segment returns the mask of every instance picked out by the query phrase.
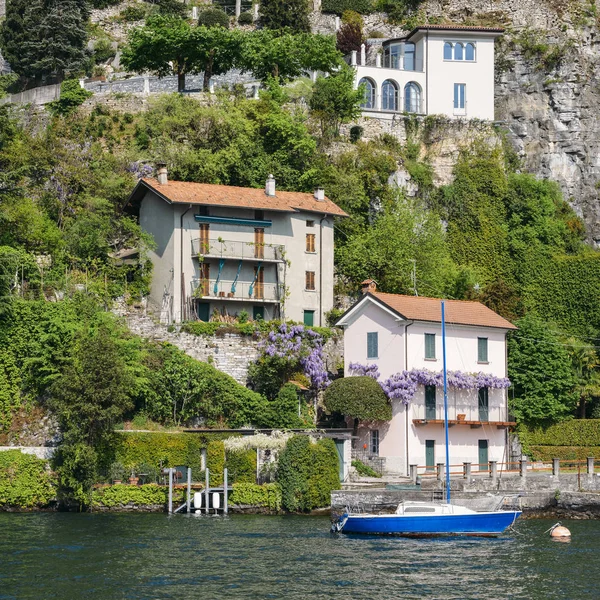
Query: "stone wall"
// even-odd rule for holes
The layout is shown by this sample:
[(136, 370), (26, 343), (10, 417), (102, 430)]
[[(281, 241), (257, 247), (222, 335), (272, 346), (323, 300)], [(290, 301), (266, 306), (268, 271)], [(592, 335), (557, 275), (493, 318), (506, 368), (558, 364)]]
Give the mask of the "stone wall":
[(54, 455), (56, 448), (54, 447), (37, 447), (15, 446), (0, 446), (0, 452), (15, 450), (20, 450), (24, 454), (28, 454), (33, 455), (41, 459), (50, 459)]
[[(193, 358), (206, 362), (210, 362), (218, 369), (228, 374), (241, 384), (246, 385), (249, 365), (259, 357), (259, 340), (246, 336), (227, 333), (222, 336), (199, 336), (183, 332), (177, 329), (171, 331), (165, 326), (157, 323), (148, 316), (136, 313), (129, 313), (125, 317), (129, 329), (134, 333), (150, 340), (171, 343)], [(338, 365), (343, 364), (343, 337), (331, 337), (324, 346), (326, 365), (329, 370), (336, 370)]]

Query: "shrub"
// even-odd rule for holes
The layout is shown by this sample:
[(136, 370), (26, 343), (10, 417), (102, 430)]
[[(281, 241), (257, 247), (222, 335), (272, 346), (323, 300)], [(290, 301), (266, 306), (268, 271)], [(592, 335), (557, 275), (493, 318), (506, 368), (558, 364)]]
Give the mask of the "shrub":
[(215, 440), (208, 443), (206, 455), (206, 465), (209, 470), (210, 480), (210, 487), (222, 486), (224, 480), (225, 454), (225, 450), (223, 442), (219, 440)]
[(326, 408), (329, 412), (336, 412), (360, 420), (390, 420), (392, 416), (391, 406), (379, 383), (371, 377), (365, 376), (337, 379), (326, 389), (323, 400)]
[(115, 49), (114, 49), (110, 40), (106, 38), (103, 38), (96, 41), (94, 45), (93, 52), (93, 59), (96, 64), (105, 62), (114, 57), (116, 53)]
[(237, 21), (239, 25), (249, 25), (253, 24), (254, 18), (253, 20), (253, 16), (251, 12), (247, 11), (248, 12), (242, 12), (239, 16)]
[(51, 102), (47, 105), (52, 114), (65, 116), (75, 111), (77, 107), (81, 105), (86, 100), (94, 94), (80, 87), (79, 80), (73, 79), (68, 79), (62, 82), (59, 99)]
[(518, 428), (519, 439), (524, 446), (534, 445), (549, 446), (600, 446), (600, 419), (574, 419), (561, 422), (562, 423), (546, 427), (528, 427), (522, 424)]
[(556, 457), (562, 460), (584, 460), (588, 457), (600, 458), (600, 446), (555, 446), (533, 445), (528, 447), (527, 454), (533, 461), (549, 461)]
[(278, 464), (278, 481), (282, 491), (282, 506), (289, 511), (309, 511), (316, 508), (329, 506), (331, 490), (339, 489), (340, 484), (338, 471), (339, 465), (338, 456), (333, 439), (322, 439), (315, 443), (309, 436), (294, 436), (288, 442), (285, 448), (280, 454)]
[(232, 483), (256, 483), (257, 458), (255, 449), (250, 450), (232, 451), (226, 451), (226, 460), (225, 465), (228, 470), (228, 480)]
[(276, 483), (270, 483), (259, 485), (252, 483), (235, 483), (228, 501), (233, 504), (260, 507), (264, 507), (277, 512), (281, 509), (282, 495), (280, 486)]
[(48, 462), (31, 455), (24, 454), (19, 450), (0, 452), (0, 506), (7, 507), (26, 508), (43, 507), (48, 505), (56, 496), (56, 482), (48, 467)]
[[(354, 143), (358, 142), (362, 137), (364, 130), (362, 126), (355, 125), (350, 128), (350, 142)], [(337, 313), (334, 313), (338, 319), (344, 312), (338, 309), (332, 309), (328, 315), (328, 319), (331, 317), (329, 317), (333, 312), (333, 311), (337, 310)], [(332, 325), (336, 323), (334, 320), (332, 324), (331, 321), (329, 321)]]
[(372, 0), (323, 0), (322, 3), (321, 9), (323, 13), (333, 13), (341, 16), (344, 11), (354, 11), (363, 14), (371, 14), (374, 10), (374, 6)]
[[(131, 485), (119, 484), (120, 485), (98, 487), (93, 490), (92, 495), (91, 508), (98, 508), (103, 507), (110, 508), (129, 505), (144, 506), (165, 506), (168, 501), (168, 487), (154, 484), (148, 484), (139, 486), (135, 485)], [(183, 502), (185, 493), (183, 489), (173, 489), (173, 499), (175, 503)]]
[(198, 25), (203, 25), (207, 27), (218, 27), (229, 28), (229, 18), (223, 10), (216, 8), (209, 8), (202, 11), (198, 16)]
[(119, 461), (115, 461), (110, 465), (109, 472), (109, 477), (112, 482), (117, 481), (122, 481), (128, 479), (128, 472), (123, 463)]
[(369, 477), (381, 478), (382, 476), (369, 466), (359, 460), (353, 460), (351, 463), (356, 470), (359, 475)]
[(127, 22), (133, 22), (141, 20), (146, 17), (146, 9), (143, 5), (139, 4), (127, 6), (124, 10), (120, 12), (119, 17), (123, 20)]

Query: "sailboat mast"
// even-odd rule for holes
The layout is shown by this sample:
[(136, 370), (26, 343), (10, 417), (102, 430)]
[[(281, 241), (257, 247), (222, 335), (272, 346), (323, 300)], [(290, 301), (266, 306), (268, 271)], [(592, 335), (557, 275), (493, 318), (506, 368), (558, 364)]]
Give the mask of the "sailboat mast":
[(443, 386), (444, 408), (445, 445), (445, 464), (446, 501), (449, 505), (451, 499), (450, 488), (450, 472), (449, 449), (448, 407), (447, 384), (446, 342), (445, 327), (445, 303), (442, 299), (441, 304), (442, 343), (443, 367)]

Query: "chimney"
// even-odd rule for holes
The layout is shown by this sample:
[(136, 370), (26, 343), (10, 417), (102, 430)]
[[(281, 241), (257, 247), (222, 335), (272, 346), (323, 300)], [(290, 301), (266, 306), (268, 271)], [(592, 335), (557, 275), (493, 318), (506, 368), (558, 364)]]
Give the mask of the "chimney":
[(319, 201), (324, 201), (325, 199), (325, 195), (324, 188), (323, 188), (319, 186), (314, 191), (314, 198)]
[(168, 173), (166, 163), (156, 163), (157, 171), (157, 179), (159, 184), (164, 185), (168, 184)]
[(377, 284), (375, 280), (371, 279), (367, 279), (361, 283), (361, 290), (362, 294), (372, 293), (376, 292), (377, 288)]
[(277, 194), (275, 194), (276, 186), (276, 182), (272, 174), (271, 173), (266, 181), (265, 190), (265, 194), (268, 196), (273, 197)]

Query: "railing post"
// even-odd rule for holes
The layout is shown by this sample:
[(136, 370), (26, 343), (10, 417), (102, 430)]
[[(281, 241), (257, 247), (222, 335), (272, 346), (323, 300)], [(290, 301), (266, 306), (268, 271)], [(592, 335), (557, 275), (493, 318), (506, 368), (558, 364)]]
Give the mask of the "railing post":
[(463, 478), (465, 479), (469, 479), (471, 475), (471, 471), (472, 463), (470, 462), (463, 462)]
[(168, 513), (172, 515), (173, 509), (173, 473), (174, 469), (169, 467), (168, 472), (169, 483), (168, 496)]
[(522, 459), (521, 461), (520, 459), (520, 476), (524, 478), (525, 478), (527, 473), (527, 465), (528, 461), (526, 459)]
[(413, 464), (409, 465), (409, 472), (412, 483), (416, 485), (417, 481), (417, 466), (416, 464)]
[(362, 66), (366, 66), (366, 46), (363, 42), (363, 44), (361, 44), (360, 55), (361, 64)]
[(587, 457), (587, 471), (588, 479), (592, 480), (594, 473), (594, 457)]
[(188, 467), (187, 476), (187, 497), (186, 506), (187, 514), (191, 514), (191, 492), (192, 472), (191, 467)]
[(558, 477), (560, 472), (560, 459), (558, 458), (553, 458), (552, 461), (552, 473), (553, 477)]
[(224, 514), (228, 514), (228, 469), (224, 467), (224, 501), (223, 506)]
[(444, 463), (437, 463), (437, 478), (438, 480), (442, 480), (444, 475)]
[(497, 478), (498, 466), (497, 461), (493, 460), (494, 461), (489, 461), (490, 474), (490, 478), (495, 482)]
[(355, 50), (351, 51), (351, 66), (357, 66), (357, 52), (358, 51)]
[(205, 470), (205, 508), (207, 515), (209, 512), (209, 471), (208, 466)]
[(236, 20), (238, 19), (241, 13), (241, 0), (236, 0), (235, 5), (235, 14)]
[(381, 68), (381, 54), (378, 52), (376, 55), (376, 66), (377, 68)]

